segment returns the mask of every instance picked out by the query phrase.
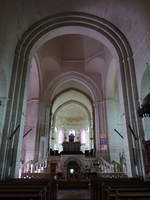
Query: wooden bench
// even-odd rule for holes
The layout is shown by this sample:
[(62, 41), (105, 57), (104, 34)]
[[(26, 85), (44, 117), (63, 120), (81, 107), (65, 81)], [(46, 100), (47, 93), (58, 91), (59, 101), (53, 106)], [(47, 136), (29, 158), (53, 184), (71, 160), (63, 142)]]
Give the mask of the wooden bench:
[(42, 180), (44, 179), (39, 180), (27, 179), (29, 180), (17, 179), (18, 180), (13, 179), (15, 180), (0, 181), (0, 199), (7, 200), (11, 199), (15, 200), (19, 199), (26, 200), (55, 200), (56, 198), (56, 190), (55, 183), (49, 180)]
[(146, 183), (142, 181), (136, 181), (138, 182), (133, 181), (132, 183), (132, 180), (128, 182), (124, 181), (118, 180), (118, 182), (108, 183), (103, 183), (101, 191), (101, 199), (104, 200), (104, 199), (109, 200), (127, 199), (137, 199), (142, 198), (142, 200), (150, 198), (150, 183)]
[(145, 182), (140, 179), (128, 179), (124, 178), (126, 179), (98, 179), (94, 182), (92, 182), (92, 195), (91, 199), (94, 200), (126, 200), (130, 199), (135, 200), (146, 200), (150, 199), (150, 184), (149, 182)]

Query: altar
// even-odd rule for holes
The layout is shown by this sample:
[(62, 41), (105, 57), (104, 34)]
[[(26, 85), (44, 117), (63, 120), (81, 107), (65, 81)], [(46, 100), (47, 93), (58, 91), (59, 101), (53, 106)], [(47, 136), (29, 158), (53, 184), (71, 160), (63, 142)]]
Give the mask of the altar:
[(62, 147), (63, 145), (63, 150), (62, 154), (78, 154), (82, 153), (80, 150), (80, 146), (81, 146), (80, 142), (76, 141), (75, 143), (74, 140), (74, 135), (72, 134), (70, 135), (69, 136), (69, 141), (67, 141), (63, 142)]

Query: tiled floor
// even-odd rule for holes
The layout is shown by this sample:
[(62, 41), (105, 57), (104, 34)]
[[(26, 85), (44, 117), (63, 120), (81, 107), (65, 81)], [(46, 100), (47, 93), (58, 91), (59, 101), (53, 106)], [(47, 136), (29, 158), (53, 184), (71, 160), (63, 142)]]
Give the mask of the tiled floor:
[(68, 190), (59, 190), (57, 194), (57, 200), (90, 200), (90, 194), (89, 190), (85, 189), (72, 189)]

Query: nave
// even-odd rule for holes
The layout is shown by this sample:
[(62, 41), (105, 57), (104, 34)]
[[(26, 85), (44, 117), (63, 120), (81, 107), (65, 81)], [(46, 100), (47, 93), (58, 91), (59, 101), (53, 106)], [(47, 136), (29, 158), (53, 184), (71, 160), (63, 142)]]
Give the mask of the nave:
[(150, 86), (150, 22), (150, 2), (146, 0), (123, 1), (119, 0), (86, 0), (70, 1), (38, 0), (13, 0), (12, 4), (9, 0), (5, 0), (0, 8), (0, 66), (0, 200), (126, 200), (150, 200)]

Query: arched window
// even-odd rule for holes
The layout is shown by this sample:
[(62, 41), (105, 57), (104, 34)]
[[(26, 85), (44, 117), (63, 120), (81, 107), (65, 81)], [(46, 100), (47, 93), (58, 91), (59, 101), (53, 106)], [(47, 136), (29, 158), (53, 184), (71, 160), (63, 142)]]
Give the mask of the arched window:
[(64, 142), (64, 130), (61, 128), (58, 133), (59, 134), (58, 137), (58, 143), (61, 144)]
[(74, 135), (75, 137), (75, 131), (76, 130), (72, 129), (70, 130), (69, 131), (69, 135)]
[(86, 134), (85, 129), (80, 129), (80, 138), (81, 144), (85, 144), (86, 142), (86, 137), (85, 139)]

